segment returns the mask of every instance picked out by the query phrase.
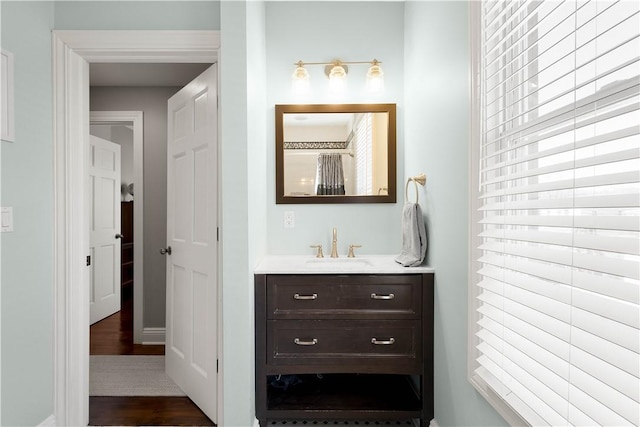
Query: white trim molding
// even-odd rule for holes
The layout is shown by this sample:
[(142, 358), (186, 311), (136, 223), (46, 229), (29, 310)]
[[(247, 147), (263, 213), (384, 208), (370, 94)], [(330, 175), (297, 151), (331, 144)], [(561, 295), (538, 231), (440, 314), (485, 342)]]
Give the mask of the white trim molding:
[(142, 336), (142, 344), (147, 345), (156, 345), (165, 344), (166, 328), (162, 327), (147, 327), (143, 329)]
[(143, 227), (144, 219), (144, 168), (143, 164), (144, 154), (143, 144), (144, 140), (143, 111), (90, 111), (90, 123), (133, 123), (133, 160), (135, 191), (135, 198), (139, 202), (134, 204), (134, 271), (133, 294), (133, 344), (143, 344), (143, 324), (144, 266), (143, 250), (144, 246), (144, 231)]
[(481, 17), (482, 2), (470, 2), (469, 9), (469, 26), (470, 60), (471, 69), (470, 76), (470, 116), (471, 120), (469, 142), (469, 198), (468, 205), (470, 213), (468, 227), (469, 232), (468, 257), (468, 302), (467, 365), (467, 379), (474, 388), (511, 426), (521, 426), (527, 424), (513, 410), (500, 399), (475, 376), (475, 361), (477, 353), (476, 323), (478, 319), (477, 306), (478, 289), (476, 285), (478, 277), (478, 248), (480, 240), (477, 227), (480, 204), (476, 196), (478, 192), (478, 179), (480, 168), (480, 157), (479, 142), (482, 132), (482, 115), (481, 96), (483, 85), (481, 70), (482, 66), (481, 49), (482, 26)]
[(469, 4), (470, 98), (469, 108), (470, 124), (470, 132), (468, 144), (469, 195), (468, 202), (468, 244), (468, 299), (467, 304), (468, 308), (467, 359), (467, 378), (471, 384), (475, 367), (476, 347), (477, 343), (474, 331), (476, 327), (477, 315), (477, 297), (478, 291), (476, 286), (477, 280), (477, 266), (479, 239), (475, 234), (479, 203), (476, 195), (478, 190), (479, 156), (478, 141), (481, 136), (481, 101), (480, 97), (482, 80), (480, 75), (481, 67), (481, 11), (482, 3), (478, 1)]
[(88, 374), (89, 318), (88, 269), (84, 262), (88, 252), (88, 231), (85, 204), (85, 182), (86, 136), (89, 131), (89, 69), (88, 62), (74, 52), (63, 40), (53, 34), (54, 120), (54, 289), (54, 367), (54, 414), (61, 425), (86, 425), (88, 421)]
[(56, 420), (54, 415), (52, 414), (44, 420), (39, 424), (38, 423), (38, 427), (55, 427), (56, 425)]
[[(478, 179), (480, 168), (480, 158), (479, 141), (482, 135), (482, 115), (481, 96), (483, 85), (481, 70), (482, 66), (481, 50), (482, 28), (481, 14), (482, 2), (470, 2), (469, 9), (469, 33), (471, 70), (470, 75), (470, 116), (471, 120), (469, 142), (469, 195), (468, 205), (470, 213), (468, 227), (469, 232), (468, 257), (468, 302), (467, 367), (467, 378), (469, 382), (475, 389), (511, 426), (521, 426), (526, 425), (523, 419), (516, 414), (514, 410), (500, 399), (475, 376), (475, 364), (477, 339), (475, 335), (476, 323), (478, 319), (477, 306), (478, 289), (476, 285), (478, 277), (477, 271), (479, 267), (477, 262), (479, 241), (477, 225), (480, 216), (479, 211), (480, 203), (476, 196), (478, 192)], [(438, 426), (433, 419), (432, 426)]]
[(505, 403), (503, 399), (486, 385), (483, 381), (474, 375), (469, 380), (478, 393), (501, 415), (510, 426), (515, 427), (528, 427), (529, 425), (523, 418), (519, 416), (512, 407)]
[(220, 31), (175, 31), (111, 30), (88, 31), (80, 30), (57, 30), (53, 32), (58, 37), (65, 40), (66, 44), (73, 47), (73, 51), (89, 62), (95, 63), (100, 62), (172, 63), (212, 63), (217, 61), (220, 44)]
[[(89, 316), (88, 271), (85, 261), (89, 246), (87, 221), (88, 213), (84, 195), (87, 189), (85, 160), (87, 155), (86, 140), (89, 133), (89, 62), (198, 62), (202, 63), (217, 62), (220, 45), (220, 31), (53, 31), (52, 41), (54, 120), (54, 359), (54, 416), (58, 425), (88, 425), (89, 369)], [(219, 381), (219, 396), (222, 396), (222, 387)]]

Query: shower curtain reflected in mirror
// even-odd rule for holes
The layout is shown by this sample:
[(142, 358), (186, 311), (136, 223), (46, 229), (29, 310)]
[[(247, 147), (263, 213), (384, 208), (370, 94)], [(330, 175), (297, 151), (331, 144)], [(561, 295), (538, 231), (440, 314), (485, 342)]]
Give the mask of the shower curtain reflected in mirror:
[(342, 160), (342, 155), (333, 153), (331, 154), (319, 154), (317, 161), (316, 188), (316, 195), (345, 195), (344, 176)]

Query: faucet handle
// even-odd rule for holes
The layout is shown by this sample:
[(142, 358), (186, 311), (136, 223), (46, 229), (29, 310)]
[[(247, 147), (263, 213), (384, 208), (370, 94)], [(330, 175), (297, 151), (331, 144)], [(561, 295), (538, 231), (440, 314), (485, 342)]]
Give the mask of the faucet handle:
[(355, 248), (360, 248), (363, 246), (361, 245), (357, 245), (351, 244), (350, 246), (349, 244), (349, 249), (347, 257), (350, 258), (355, 258), (354, 249)]
[(322, 245), (320, 244), (316, 245), (310, 245), (311, 248), (315, 248), (317, 249), (316, 256), (318, 258), (322, 258), (324, 257), (322, 249)]

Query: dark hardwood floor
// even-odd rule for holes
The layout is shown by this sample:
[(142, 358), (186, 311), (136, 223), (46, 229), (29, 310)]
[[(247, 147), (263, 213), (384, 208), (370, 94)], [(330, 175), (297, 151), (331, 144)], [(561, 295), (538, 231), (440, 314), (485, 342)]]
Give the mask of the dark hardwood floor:
[(132, 286), (128, 286), (122, 289), (121, 309), (122, 310), (96, 323), (90, 327), (90, 355), (164, 355), (164, 345), (142, 345), (133, 343), (133, 303)]
[(96, 426), (215, 426), (204, 413), (197, 408), (189, 398), (185, 397), (91, 397), (89, 405), (89, 426)]
[[(127, 426), (216, 426), (188, 397), (94, 397), (89, 398), (89, 426), (108, 426), (112, 425)], [(133, 305), (132, 286), (122, 289), (122, 302), (121, 311), (95, 324), (90, 327), (90, 355), (164, 355), (164, 345), (143, 345), (133, 344)]]

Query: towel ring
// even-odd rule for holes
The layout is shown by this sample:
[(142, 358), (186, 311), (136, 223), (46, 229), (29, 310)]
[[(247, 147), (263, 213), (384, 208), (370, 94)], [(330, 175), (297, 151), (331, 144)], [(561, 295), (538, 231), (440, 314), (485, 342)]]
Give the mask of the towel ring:
[(415, 203), (419, 203), (419, 197), (418, 184), (422, 186), (424, 186), (426, 182), (426, 176), (423, 172), (418, 175), (413, 177), (409, 177), (406, 184), (405, 189), (405, 202), (409, 202), (408, 192), (409, 182), (413, 182), (415, 186), (415, 192), (416, 198)]

